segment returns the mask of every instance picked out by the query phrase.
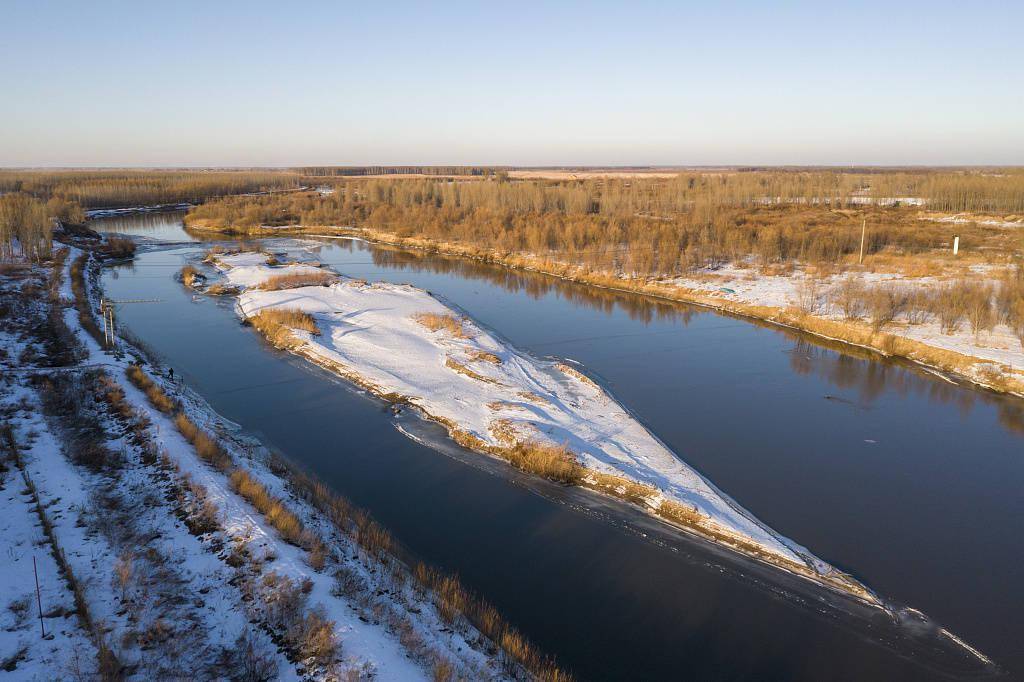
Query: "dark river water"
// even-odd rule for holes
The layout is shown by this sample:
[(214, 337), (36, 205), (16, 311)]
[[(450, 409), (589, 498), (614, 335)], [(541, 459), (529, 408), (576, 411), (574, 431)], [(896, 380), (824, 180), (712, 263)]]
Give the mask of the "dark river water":
[[(1009, 678), (1024, 678), (1024, 402), (961, 386), (914, 367), (824, 345), (803, 336), (684, 305), (661, 303), (456, 259), (325, 238), (317, 258), (349, 276), (416, 284), (454, 304), (523, 350), (577, 360), (681, 457), (769, 525), (862, 580), (884, 598), (919, 609), (932, 620), (923, 624), (906, 611), (897, 626), (886, 615), (684, 536), (612, 502), (524, 477), (502, 465), (452, 446), (431, 427), (408, 415), (396, 418), (384, 405), (318, 370), (270, 349), (250, 330), (240, 326), (230, 301), (195, 297), (172, 278), (202, 247), (186, 245), (141, 248), (134, 265), (110, 270), (103, 276), (106, 293), (116, 299), (157, 298), (159, 303), (121, 306), (118, 319), (216, 409), (365, 508), (418, 557), (452, 571), (495, 605), (533, 641), (582, 679), (821, 680), (976, 678), (998, 673), (935, 631), (937, 623), (993, 659)], [(175, 213), (93, 221), (93, 228), (138, 234), (151, 240), (188, 240)]]

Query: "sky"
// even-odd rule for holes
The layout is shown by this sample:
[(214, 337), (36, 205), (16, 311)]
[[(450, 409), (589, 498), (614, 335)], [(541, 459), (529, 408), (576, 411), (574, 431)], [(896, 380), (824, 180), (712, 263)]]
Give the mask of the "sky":
[(831, 3), (791, 2), (332, 2), (137, 2), (0, 0), (0, 166), (244, 166), (404, 164), (559, 165), (733, 165), (737, 164), (1020, 165), (1024, 159), (1024, 1)]

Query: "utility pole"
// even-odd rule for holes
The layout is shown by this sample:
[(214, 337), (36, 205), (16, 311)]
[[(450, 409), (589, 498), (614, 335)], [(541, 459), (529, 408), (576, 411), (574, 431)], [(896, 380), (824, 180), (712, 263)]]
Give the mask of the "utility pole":
[(139, 299), (113, 300), (101, 299), (101, 314), (103, 318), (105, 344), (108, 349), (114, 347), (116, 340), (114, 318), (115, 320), (115, 312), (114, 308), (115, 304), (136, 303), (158, 303), (161, 299)]
[(35, 555), (33, 555), (33, 568), (34, 572), (37, 597), (37, 604), (41, 630), (41, 635), (44, 639), (46, 636), (42, 611), (41, 606), (41, 597), (36, 559)]
[(862, 220), (862, 231), (860, 243), (860, 250), (858, 264), (862, 264), (863, 260), (864, 252), (865, 237), (866, 233), (866, 216)]

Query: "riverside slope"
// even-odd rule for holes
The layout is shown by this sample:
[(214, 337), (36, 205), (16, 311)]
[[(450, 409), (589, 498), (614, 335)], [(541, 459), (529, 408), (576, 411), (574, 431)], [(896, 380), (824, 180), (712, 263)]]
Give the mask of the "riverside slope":
[(697, 532), (872, 603), (879, 603), (870, 591), (796, 543), (769, 529), (681, 460), (595, 382), (563, 362), (537, 359), (521, 352), (467, 318), (461, 318), (463, 334), (431, 329), (417, 320), (421, 315), (458, 316), (456, 312), (424, 290), (407, 285), (365, 282), (342, 278), (329, 286), (310, 286), (272, 291), (257, 288), (273, 276), (311, 272), (311, 264), (267, 265), (268, 253), (218, 254), (213, 261), (229, 285), (241, 290), (237, 308), (244, 319), (271, 309), (297, 309), (314, 316), (320, 334), (292, 330), (302, 344), (292, 350), (358, 383), (378, 395), (408, 402), (430, 417), (487, 448), (501, 448), (528, 441), (566, 446), (590, 472), (608, 474), (650, 486), (655, 490), (642, 503), (655, 513), (662, 504), (676, 503), (696, 512), (699, 521), (687, 525)]

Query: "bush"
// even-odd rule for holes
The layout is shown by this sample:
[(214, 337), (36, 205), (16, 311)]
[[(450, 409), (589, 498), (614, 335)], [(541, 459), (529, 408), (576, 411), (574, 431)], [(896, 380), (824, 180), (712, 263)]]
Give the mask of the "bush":
[(863, 283), (853, 276), (849, 276), (830, 291), (832, 302), (841, 310), (845, 319), (850, 320), (860, 319), (864, 314), (865, 308), (865, 289)]
[(893, 320), (906, 309), (910, 296), (904, 287), (891, 283), (878, 286), (866, 292), (866, 305), (873, 328), (877, 331)]
[(136, 250), (136, 245), (134, 241), (129, 238), (121, 237), (114, 235), (109, 235), (103, 247), (103, 251), (108, 257), (118, 259), (129, 258), (133, 256)]

